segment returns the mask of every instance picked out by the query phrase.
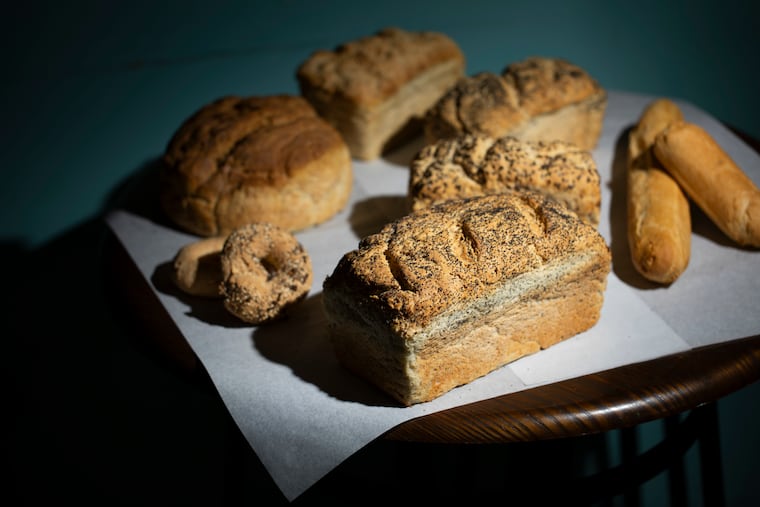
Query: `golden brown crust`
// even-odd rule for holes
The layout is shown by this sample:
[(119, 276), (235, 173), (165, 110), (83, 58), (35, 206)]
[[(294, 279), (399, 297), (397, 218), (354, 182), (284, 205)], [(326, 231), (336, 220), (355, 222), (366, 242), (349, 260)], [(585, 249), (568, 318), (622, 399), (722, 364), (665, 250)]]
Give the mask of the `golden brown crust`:
[(637, 124), (629, 133), (627, 161), (627, 222), (629, 249), (633, 265), (640, 274), (651, 281), (668, 284), (674, 282), (684, 271), (689, 263), (691, 239), (691, 220), (688, 200), (679, 186), (663, 168), (652, 152), (656, 136), (674, 122), (682, 120), (683, 116), (677, 105), (668, 99), (658, 99), (649, 104), (643, 112)]
[(222, 235), (249, 222), (264, 221), (277, 224), (289, 230), (298, 230), (324, 221), (341, 209), (347, 201), (352, 185), (351, 162), (347, 147), (336, 130), (318, 116), (311, 106), (301, 97), (281, 95), (261, 97), (225, 97), (206, 105), (185, 121), (169, 142), (163, 160), (161, 203), (168, 216), (182, 228), (202, 236)]
[(221, 255), (222, 280), (220, 291), (224, 299), (225, 308), (243, 321), (253, 324), (260, 324), (279, 318), (289, 308), (303, 299), (307, 295), (312, 283), (312, 266), (310, 257), (303, 247), (291, 233), (272, 224), (264, 223), (252, 223), (234, 230), (226, 239)]
[(745, 246), (760, 247), (760, 190), (705, 129), (695, 124), (682, 121), (671, 125), (657, 136), (654, 145), (654, 153), (661, 162), (686, 193), (725, 234), (739, 245)]
[(173, 270), (172, 275), (174, 283), (185, 293), (196, 296), (212, 298), (221, 298), (219, 286), (222, 280), (221, 260), (220, 256), (226, 237), (210, 237), (189, 243), (180, 248), (173, 260)]
[(507, 66), (501, 75), (485, 72), (460, 79), (430, 110), (425, 119), (425, 135), (428, 142), (459, 135), (465, 133), (482, 134), (494, 137), (512, 136), (533, 141), (561, 140), (571, 142), (584, 149), (593, 149), (598, 141), (607, 102), (607, 92), (583, 69), (562, 59), (533, 57)]
[(601, 87), (585, 70), (563, 59), (531, 57), (519, 62), (513, 63), (507, 66), (501, 74), (509, 85), (515, 89), (520, 99), (521, 107), (527, 115), (532, 116), (553, 112), (570, 104), (576, 104), (593, 97), (597, 97), (602, 91)]
[(346, 254), (323, 284), (323, 300), (333, 343), (339, 360), (348, 368), (369, 379), (405, 405), (427, 401), (523, 355), (551, 345), (591, 327), (599, 317), (610, 261), (609, 249), (597, 231), (553, 199), (532, 191), (504, 193), (446, 202), (405, 216), (362, 240), (357, 249)]
[(513, 137), (493, 138), (481, 135), (463, 135), (455, 138), (440, 140), (423, 148), (411, 162), (408, 194), (411, 210), (417, 210), (448, 200), (502, 192), (518, 189), (532, 189), (552, 196), (594, 226), (598, 226), (601, 202), (600, 176), (591, 153), (572, 144), (560, 141), (538, 142), (521, 141)]
[(440, 33), (424, 31), (415, 32), (389, 27), (369, 36), (342, 44), (332, 51), (320, 50), (313, 53), (297, 70), (297, 78), (302, 85), (310, 90), (318, 90), (323, 96), (320, 101), (330, 101), (339, 98), (368, 108), (376, 106), (398, 92), (401, 87), (429, 68), (452, 59), (464, 62), (464, 58), (460, 49), (450, 38)]
[(432, 32), (411, 32), (395, 28), (388, 28), (370, 36), (346, 43), (331, 51), (316, 51), (301, 65), (296, 73), (302, 95), (313, 105), (320, 115), (337, 128), (348, 145), (353, 157), (365, 160), (371, 160), (409, 140), (420, 132), (422, 119), (431, 105), (464, 74), (465, 63), (463, 54), (455, 42), (443, 34)]

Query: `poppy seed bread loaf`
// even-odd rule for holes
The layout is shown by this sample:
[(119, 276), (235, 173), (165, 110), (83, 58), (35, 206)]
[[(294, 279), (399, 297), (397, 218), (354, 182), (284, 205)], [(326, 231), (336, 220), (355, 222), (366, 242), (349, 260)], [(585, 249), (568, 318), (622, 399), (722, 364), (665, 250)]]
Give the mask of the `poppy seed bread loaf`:
[(600, 316), (611, 260), (609, 249), (597, 230), (548, 196), (529, 191), (504, 193), (446, 202), (413, 213), (386, 225), (379, 233), (363, 238), (356, 249), (345, 254), (323, 284), (323, 302), (332, 342), (337, 358), (346, 368), (374, 384), (405, 406), (428, 401), (521, 357), (544, 349), (594, 326)]

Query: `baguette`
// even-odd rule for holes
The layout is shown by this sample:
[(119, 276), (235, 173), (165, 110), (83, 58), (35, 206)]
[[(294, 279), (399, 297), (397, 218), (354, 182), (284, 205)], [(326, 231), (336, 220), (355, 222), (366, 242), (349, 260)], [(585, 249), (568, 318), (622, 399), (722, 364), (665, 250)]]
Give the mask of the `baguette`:
[(689, 263), (691, 240), (691, 220), (688, 200), (676, 181), (665, 171), (654, 155), (652, 149), (656, 136), (670, 124), (683, 119), (681, 111), (676, 104), (667, 99), (658, 99), (645, 108), (637, 124), (630, 133), (628, 147), (627, 200), (627, 224), (629, 248), (632, 262), (637, 271), (648, 280), (659, 283), (668, 284), (674, 282), (683, 272)]
[(657, 136), (654, 146), (654, 153), (687, 194), (726, 235), (741, 246), (760, 247), (760, 190), (755, 184), (730, 157), (710, 134), (698, 125), (683, 121), (672, 125)]

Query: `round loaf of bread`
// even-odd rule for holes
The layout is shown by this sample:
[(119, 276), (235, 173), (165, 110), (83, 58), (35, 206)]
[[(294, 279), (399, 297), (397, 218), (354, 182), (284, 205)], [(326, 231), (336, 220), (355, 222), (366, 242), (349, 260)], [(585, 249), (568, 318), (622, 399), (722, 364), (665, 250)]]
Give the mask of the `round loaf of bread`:
[(245, 224), (256, 222), (271, 223), (290, 231), (300, 230), (326, 221), (344, 207), (350, 195), (353, 179), (351, 158), (344, 140), (332, 126), (318, 116), (312, 106), (300, 96), (276, 95), (272, 96), (242, 98), (232, 96), (219, 99), (203, 107), (183, 123), (170, 141), (164, 154), (160, 192), (161, 206), (170, 219), (181, 228), (201, 236), (224, 235)]

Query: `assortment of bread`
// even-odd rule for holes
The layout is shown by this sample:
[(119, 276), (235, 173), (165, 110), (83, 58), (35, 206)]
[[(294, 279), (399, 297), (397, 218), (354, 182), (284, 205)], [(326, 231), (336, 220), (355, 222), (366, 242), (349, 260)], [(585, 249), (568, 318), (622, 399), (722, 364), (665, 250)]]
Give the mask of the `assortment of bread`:
[[(183, 123), (168, 144), (163, 160), (160, 196), (162, 208), (175, 225), (200, 237), (176, 253), (173, 280), (187, 295), (220, 298), (228, 311), (246, 323), (260, 325), (275, 320), (306, 297), (312, 284), (311, 258), (293, 233), (326, 221), (347, 206), (353, 183), (353, 159), (375, 159), (416, 132), (426, 142), (410, 163), (405, 215), (359, 241), (357, 248), (344, 254), (322, 284), (323, 307), (334, 352), (343, 366), (370, 381), (404, 406), (431, 400), (525, 355), (544, 349), (594, 326), (599, 318), (611, 264), (610, 249), (598, 231), (601, 203), (600, 177), (591, 151), (598, 143), (607, 104), (607, 92), (583, 69), (562, 59), (534, 57), (508, 65), (501, 74), (485, 72), (466, 77), (464, 56), (455, 42), (443, 34), (389, 28), (330, 50), (315, 51), (295, 70), (301, 96), (225, 97), (204, 106)], [(630, 255), (636, 269), (650, 281), (669, 285), (682, 275), (690, 260), (690, 198), (738, 245), (760, 246), (760, 191), (705, 130), (686, 122), (675, 103), (661, 98), (648, 106), (629, 133), (627, 153), (627, 212)]]

